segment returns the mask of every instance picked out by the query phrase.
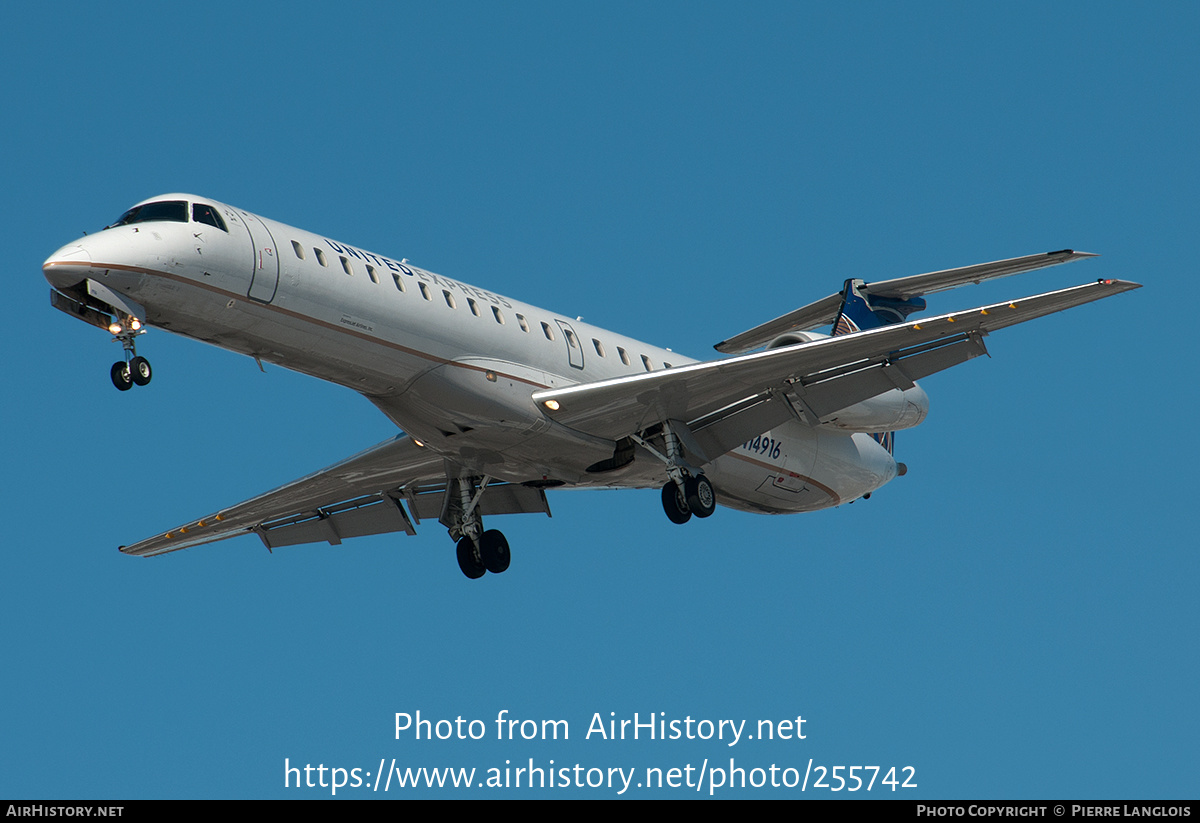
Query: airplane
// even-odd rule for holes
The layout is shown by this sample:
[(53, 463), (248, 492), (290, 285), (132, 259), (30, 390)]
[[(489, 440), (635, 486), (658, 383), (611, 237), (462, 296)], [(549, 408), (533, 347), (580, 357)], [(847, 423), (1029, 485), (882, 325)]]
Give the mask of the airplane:
[(840, 291), (715, 344), (724, 357), (700, 361), (422, 269), (204, 197), (175, 192), (141, 201), (101, 231), (64, 245), (42, 264), (54, 307), (109, 332), (125, 353), (109, 372), (119, 391), (149, 385), (154, 372), (135, 344), (151, 325), (350, 388), (372, 402), (401, 431), (357, 455), (245, 501), (120, 548), (126, 555), (151, 556), (254, 533), (267, 549), (392, 532), (414, 535), (421, 521), (434, 519), (450, 532), (461, 572), (472, 580), (508, 569), (512, 552), (502, 531), (483, 528), (484, 516), (549, 512), (547, 488), (661, 488), (664, 512), (676, 524), (710, 516), (718, 506), (771, 514), (815, 511), (866, 497), (907, 470), (894, 457), (894, 433), (924, 421), (930, 401), (916, 380), (987, 353), (984, 339), (990, 332), (1140, 287), (1137, 283), (1111, 279), (921, 319), (927, 294), (1096, 256), (1068, 249), (887, 280), (846, 279)]

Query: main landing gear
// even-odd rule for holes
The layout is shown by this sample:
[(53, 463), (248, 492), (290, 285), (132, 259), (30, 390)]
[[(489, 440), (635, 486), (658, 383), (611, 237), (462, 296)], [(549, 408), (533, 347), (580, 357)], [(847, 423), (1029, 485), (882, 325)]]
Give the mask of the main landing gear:
[(144, 386), (150, 383), (152, 376), (152, 371), (149, 361), (145, 358), (137, 355), (136, 350), (135, 338), (145, 331), (140, 321), (132, 317), (126, 317), (120, 322), (115, 322), (109, 326), (109, 331), (114, 334), (114, 340), (121, 342), (124, 348), (124, 360), (114, 363), (110, 371), (110, 377), (115, 387), (121, 391), (128, 391), (133, 385)]
[(482, 519), (477, 510), (479, 501), (491, 479), (485, 475), (479, 481), (476, 489), (476, 478), (470, 477), (457, 478), (448, 484), (441, 522), (448, 527), (451, 538), (457, 540), (456, 552), (459, 568), (468, 579), (478, 579), (488, 572), (495, 574), (502, 573), (508, 569), (511, 559), (509, 544), (503, 533), (498, 530), (482, 530)]
[(677, 524), (686, 523), (693, 515), (702, 518), (710, 517), (716, 509), (716, 496), (711, 483), (706, 477), (685, 460), (679, 437), (668, 420), (662, 424), (662, 436), (665, 455), (640, 436), (634, 435), (630, 438), (664, 463), (669, 480), (662, 488), (662, 502), (664, 510), (670, 520)]
[(662, 490), (662, 499), (664, 510), (670, 520), (677, 524), (684, 524), (694, 515), (703, 519), (714, 513), (716, 506), (716, 495), (709, 480), (702, 474), (694, 477), (690, 476), (685, 477), (682, 484), (674, 480), (667, 481)]

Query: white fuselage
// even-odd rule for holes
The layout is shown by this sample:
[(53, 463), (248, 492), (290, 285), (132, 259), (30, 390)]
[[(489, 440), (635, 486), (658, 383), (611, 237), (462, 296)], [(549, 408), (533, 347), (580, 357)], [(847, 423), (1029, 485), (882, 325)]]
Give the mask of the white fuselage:
[[(89, 278), (144, 308), (146, 323), (348, 387), (368, 398), (405, 431), (458, 466), (507, 481), (548, 486), (661, 487), (665, 479), (662, 463), (642, 455), (624, 467), (596, 474), (586, 468), (613, 456), (614, 442), (571, 430), (551, 420), (530, 399), (531, 392), (680, 366), (695, 360), (606, 330), (204, 198), (177, 193), (153, 199), (209, 203), (221, 214), (228, 230), (198, 222), (144, 222), (112, 227), (63, 247), (46, 261), (43, 272), (53, 287), (67, 292)], [(809, 511), (848, 502), (889, 482), (898, 472), (892, 456), (869, 435), (795, 420), (762, 434), (704, 467), (722, 504), (753, 511), (775, 513)]]

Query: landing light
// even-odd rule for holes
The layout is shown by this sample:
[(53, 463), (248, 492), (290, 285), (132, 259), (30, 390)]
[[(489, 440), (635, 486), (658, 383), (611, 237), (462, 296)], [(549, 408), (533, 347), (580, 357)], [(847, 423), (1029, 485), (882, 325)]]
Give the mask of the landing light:
[(142, 324), (135, 317), (131, 322), (130, 326), (133, 331), (137, 331), (140, 330)]
[(123, 330), (120, 324), (116, 323), (112, 323), (108, 328), (109, 332), (114, 335), (119, 335)]
[(560, 404), (555, 400), (551, 399), (544, 402), (545, 406), (552, 411), (556, 411), (560, 409)]

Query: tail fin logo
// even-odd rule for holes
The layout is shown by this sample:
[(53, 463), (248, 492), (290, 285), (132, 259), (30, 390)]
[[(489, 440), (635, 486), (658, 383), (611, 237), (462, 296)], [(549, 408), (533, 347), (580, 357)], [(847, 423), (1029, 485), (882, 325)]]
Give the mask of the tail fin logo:
[(859, 327), (843, 312), (839, 317), (832, 332), (832, 336), (836, 336), (848, 334), (860, 331)]

